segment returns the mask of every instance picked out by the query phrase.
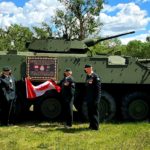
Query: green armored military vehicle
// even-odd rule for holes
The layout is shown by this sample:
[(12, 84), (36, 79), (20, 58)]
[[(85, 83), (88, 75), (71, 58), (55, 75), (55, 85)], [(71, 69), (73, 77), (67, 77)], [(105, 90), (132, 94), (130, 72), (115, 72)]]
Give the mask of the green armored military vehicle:
[(109, 121), (115, 119), (120, 118), (124, 120), (132, 120), (137, 121), (141, 120), (148, 119), (150, 111), (150, 105), (149, 107), (150, 99), (150, 59), (141, 59), (116, 55), (103, 55), (87, 56), (87, 52), (90, 46), (92, 46), (102, 41), (113, 38), (132, 33), (133, 32), (128, 33), (121, 34), (110, 37), (94, 40), (89, 40), (81, 41), (75, 40), (57, 39), (35, 40), (27, 44), (29, 52), (18, 52), (14, 51), (4, 52), (0, 52), (0, 70), (4, 65), (9, 65), (12, 69), (17, 81), (18, 94), (17, 105), (17, 110), (20, 115), (25, 114), (32, 109), (32, 111), (36, 112), (49, 119), (55, 119), (61, 116), (63, 110), (62, 107), (62, 100), (60, 94), (53, 90), (47, 92), (42, 96), (32, 100), (27, 99), (26, 96), (25, 77), (30, 76), (33, 84), (37, 85), (47, 80), (51, 79), (59, 81), (63, 78), (63, 74), (66, 67), (72, 69), (74, 78), (76, 82), (76, 92), (74, 105), (77, 111), (79, 118), (86, 117), (87, 112), (84, 101), (85, 84), (84, 86), (85, 79), (84, 66), (86, 64), (90, 64), (94, 67), (94, 71), (101, 76), (102, 80), (102, 96), (99, 109), (100, 113), (100, 121)]

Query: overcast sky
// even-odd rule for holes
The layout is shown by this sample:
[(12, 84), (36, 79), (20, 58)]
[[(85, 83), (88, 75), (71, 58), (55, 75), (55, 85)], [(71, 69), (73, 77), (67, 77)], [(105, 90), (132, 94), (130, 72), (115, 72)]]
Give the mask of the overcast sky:
[[(108, 3), (104, 5), (104, 9), (102, 11), (99, 16), (104, 25), (100, 34), (101, 35), (105, 36), (118, 34), (134, 30), (136, 33), (134, 34), (121, 37), (121, 41), (125, 44), (129, 41), (135, 39), (143, 41), (145, 41), (147, 36), (150, 36), (150, 0), (116, 0), (107, 0)], [(63, 6), (56, 0), (0, 0), (0, 27), (3, 28), (9, 26), (14, 23), (29, 27), (41, 24), (43, 22), (50, 22), (51, 15), (52, 16), (54, 16), (56, 8), (63, 8)]]

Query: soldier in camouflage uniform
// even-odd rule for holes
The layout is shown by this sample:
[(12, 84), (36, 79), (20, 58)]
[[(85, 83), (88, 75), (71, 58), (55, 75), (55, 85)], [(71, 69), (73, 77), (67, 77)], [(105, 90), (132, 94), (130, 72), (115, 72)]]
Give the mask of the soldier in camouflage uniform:
[(86, 73), (87, 74), (86, 79), (86, 97), (85, 97), (86, 99), (88, 111), (88, 115), (89, 121), (90, 122), (89, 129), (96, 130), (100, 129), (99, 128), (99, 104), (101, 96), (101, 82), (100, 78), (97, 74), (93, 72), (93, 69), (91, 65), (90, 64), (86, 64), (84, 68), (84, 70)]
[(15, 80), (11, 73), (11, 69), (7, 66), (3, 68), (3, 71), (1, 75), (0, 76), (0, 94), (1, 100), (0, 98), (1, 116), (1, 124), (4, 125), (9, 125), (14, 123), (14, 119), (15, 105), (16, 95), (16, 91)]

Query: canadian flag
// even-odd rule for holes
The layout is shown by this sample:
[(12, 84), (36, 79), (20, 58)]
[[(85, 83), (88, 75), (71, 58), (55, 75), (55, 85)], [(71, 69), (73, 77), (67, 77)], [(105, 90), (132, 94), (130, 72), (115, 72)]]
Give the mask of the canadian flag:
[(53, 89), (54, 89), (58, 92), (62, 91), (61, 90), (60, 86), (57, 85), (54, 81), (50, 80), (47, 81), (39, 85), (35, 86), (32, 84), (29, 78), (25, 78), (26, 88), (26, 95), (28, 99), (32, 99), (43, 95), (46, 91)]

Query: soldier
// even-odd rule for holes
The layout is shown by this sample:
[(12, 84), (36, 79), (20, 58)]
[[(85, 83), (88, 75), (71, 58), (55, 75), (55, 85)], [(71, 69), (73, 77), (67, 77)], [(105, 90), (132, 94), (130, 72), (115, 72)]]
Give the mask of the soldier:
[(15, 80), (11, 73), (11, 69), (7, 66), (3, 68), (3, 71), (1, 75), (0, 76), (0, 92), (1, 102), (0, 100), (1, 106), (1, 114), (2, 112), (1, 119), (1, 124), (4, 125), (9, 125), (14, 123), (14, 117), (15, 105), (16, 95), (16, 91)]
[(64, 112), (66, 124), (65, 127), (68, 128), (72, 127), (73, 117), (73, 104), (74, 98), (75, 88), (75, 84), (74, 80), (72, 76), (72, 72), (70, 68), (67, 68), (64, 72), (64, 77), (60, 82), (60, 83), (62, 90), (61, 89), (63, 99), (64, 101)]
[(86, 97), (85, 95), (88, 110), (88, 114), (89, 122), (90, 122), (89, 129), (96, 130), (100, 129), (99, 128), (99, 104), (101, 96), (101, 82), (100, 78), (97, 74), (93, 72), (93, 69), (91, 65), (90, 64), (86, 64), (84, 68), (84, 70), (86, 73), (87, 74), (86, 79)]

